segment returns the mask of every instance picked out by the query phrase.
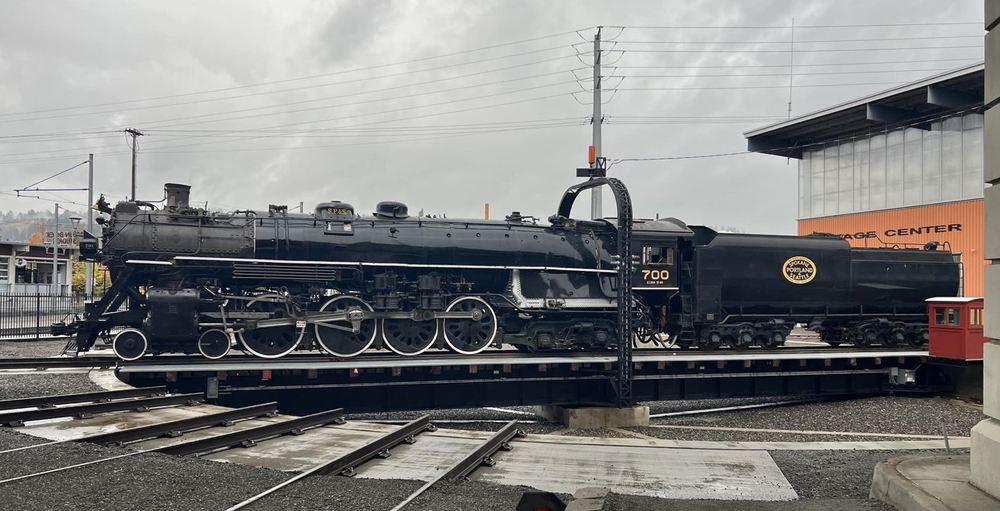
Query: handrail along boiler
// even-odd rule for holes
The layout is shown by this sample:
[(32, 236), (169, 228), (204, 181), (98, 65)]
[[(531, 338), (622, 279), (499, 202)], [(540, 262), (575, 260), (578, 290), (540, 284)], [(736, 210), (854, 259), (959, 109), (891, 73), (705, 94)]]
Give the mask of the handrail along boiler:
[[(471, 356), (493, 346), (511, 345), (523, 351), (613, 348), (620, 342), (618, 273), (624, 260), (618, 252), (620, 228), (614, 221), (569, 219), (569, 209), (581, 185), (570, 188), (548, 226), (516, 213), (498, 221), (411, 217), (403, 203), (380, 202), (372, 215), (358, 215), (352, 205), (335, 201), (318, 204), (311, 213), (293, 213), (285, 206), (270, 206), (266, 212), (215, 213), (190, 205), (188, 185), (166, 184), (164, 208), (140, 201), (119, 202), (113, 209), (101, 199), (101, 239), (87, 232), (81, 244), (81, 258), (106, 264), (114, 282), (100, 301), (90, 305), (84, 317), (71, 323), (53, 325), (53, 334), (74, 334), (78, 351), (88, 351), (101, 336), (111, 341), (117, 356), (129, 360), (148, 353), (197, 352), (212, 359), (224, 357), (233, 346), (263, 358), (277, 358), (298, 350), (316, 349), (340, 357), (352, 357), (374, 347), (411, 357), (436, 347)], [(922, 299), (957, 293), (959, 273), (954, 257), (946, 251), (927, 250), (851, 249), (845, 240), (821, 236), (762, 236), (727, 234), (669, 219), (632, 220), (630, 265), (635, 265), (626, 290), (634, 340), (711, 349), (726, 344), (736, 348), (780, 346), (794, 322), (808, 323), (831, 343), (853, 342), (859, 346), (921, 341), (927, 323)]]

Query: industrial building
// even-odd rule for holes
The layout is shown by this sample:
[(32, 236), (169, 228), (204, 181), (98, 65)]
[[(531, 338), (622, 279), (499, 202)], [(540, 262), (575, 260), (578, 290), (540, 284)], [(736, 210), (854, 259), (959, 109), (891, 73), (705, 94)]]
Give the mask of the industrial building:
[(983, 297), (984, 289), (984, 85), (984, 63), (979, 63), (930, 77), (747, 132), (749, 150), (798, 160), (798, 234), (827, 233), (838, 235), (858, 247), (921, 248), (934, 241), (961, 255), (964, 274), (963, 295)]

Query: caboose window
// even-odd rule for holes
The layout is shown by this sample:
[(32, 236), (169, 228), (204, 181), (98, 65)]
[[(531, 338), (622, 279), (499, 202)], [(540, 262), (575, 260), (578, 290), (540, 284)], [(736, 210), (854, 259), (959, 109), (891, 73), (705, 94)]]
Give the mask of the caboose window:
[(959, 314), (959, 309), (955, 308), (947, 308), (948, 316), (948, 325), (960, 325)]
[(940, 325), (946, 324), (945, 321), (945, 309), (941, 308), (935, 308), (935, 324)]
[(982, 326), (982, 308), (972, 308), (970, 316), (970, 326)]

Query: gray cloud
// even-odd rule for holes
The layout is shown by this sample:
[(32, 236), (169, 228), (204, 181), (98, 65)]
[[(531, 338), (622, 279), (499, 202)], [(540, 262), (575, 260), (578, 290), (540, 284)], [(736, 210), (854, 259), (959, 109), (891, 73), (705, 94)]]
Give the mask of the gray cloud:
[[(0, 136), (89, 131), (87, 135), (0, 140), (0, 192), (26, 185), (96, 154), (97, 189), (118, 200), (128, 193), (129, 151), (119, 130), (130, 125), (149, 133), (140, 139), (139, 198), (159, 199), (164, 181), (191, 182), (195, 199), (220, 208), (264, 207), (269, 203), (310, 204), (340, 198), (368, 213), (378, 200), (403, 200), (416, 210), (459, 216), (481, 216), (486, 201), (496, 217), (513, 209), (543, 217), (551, 214), (562, 191), (576, 181), (575, 168), (584, 164), (590, 137), (588, 94), (573, 82), (572, 68), (589, 75), (569, 45), (590, 49), (576, 33), (447, 57), (436, 56), (601, 25), (703, 27), (769, 26), (775, 29), (625, 29), (618, 41), (695, 41), (691, 46), (620, 43), (615, 49), (784, 49), (793, 16), (797, 26), (975, 21), (983, 17), (980, 0), (938, 1), (833, 2), (778, 0), (748, 2), (647, 0), (630, 2), (569, 1), (399, 2), (207, 2), (191, 0), (159, 3), (5, 2), (0, 20)], [(608, 54), (626, 78), (605, 106), (604, 152), (610, 159), (725, 153), (746, 148), (742, 132), (786, 116), (788, 89), (735, 89), (731, 87), (788, 84), (785, 76), (709, 77), (705, 74), (787, 74), (788, 53), (643, 53)], [(631, 188), (638, 215), (676, 216), (693, 223), (720, 224), (758, 232), (794, 232), (797, 206), (796, 163), (758, 154), (720, 158), (617, 164), (611, 171)], [(796, 76), (792, 114), (801, 114), (961, 64), (929, 60), (982, 57), (981, 50), (939, 47), (981, 44), (981, 39), (931, 39), (896, 42), (892, 46), (934, 48), (876, 52), (808, 52), (812, 49), (869, 48), (883, 43), (809, 43), (805, 41), (982, 34), (981, 26), (912, 26), (887, 28), (800, 28), (797, 32), (796, 72), (879, 70), (883, 73)], [(718, 122), (697, 124), (624, 122), (634, 116), (718, 118)], [(51, 207), (46, 203), (0, 195), (0, 210)], [(814, 64), (922, 60), (914, 65), (818, 67)], [(52, 183), (68, 187), (84, 183), (85, 172), (77, 169)], [(277, 81), (282, 82), (204, 94), (185, 94)], [(553, 128), (524, 123), (551, 119), (565, 120)], [(688, 78), (641, 78), (653, 74), (702, 75)], [(700, 90), (623, 90), (641, 88), (689, 87)], [(83, 194), (61, 194), (63, 198), (83, 203)], [(679, 70), (663, 66), (723, 66)], [(42, 111), (108, 103), (86, 109)], [(130, 100), (176, 96), (142, 103)], [(812, 87), (839, 83), (867, 85)], [(927, 72), (891, 72), (919, 68)]]

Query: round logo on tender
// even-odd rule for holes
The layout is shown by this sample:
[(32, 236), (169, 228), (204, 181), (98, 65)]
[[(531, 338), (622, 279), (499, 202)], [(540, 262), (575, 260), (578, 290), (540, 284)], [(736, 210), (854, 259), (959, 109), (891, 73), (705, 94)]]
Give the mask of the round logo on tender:
[(794, 284), (805, 284), (810, 282), (817, 276), (817, 269), (815, 263), (811, 260), (803, 256), (794, 256), (785, 261), (783, 268), (784, 277), (790, 282)]

